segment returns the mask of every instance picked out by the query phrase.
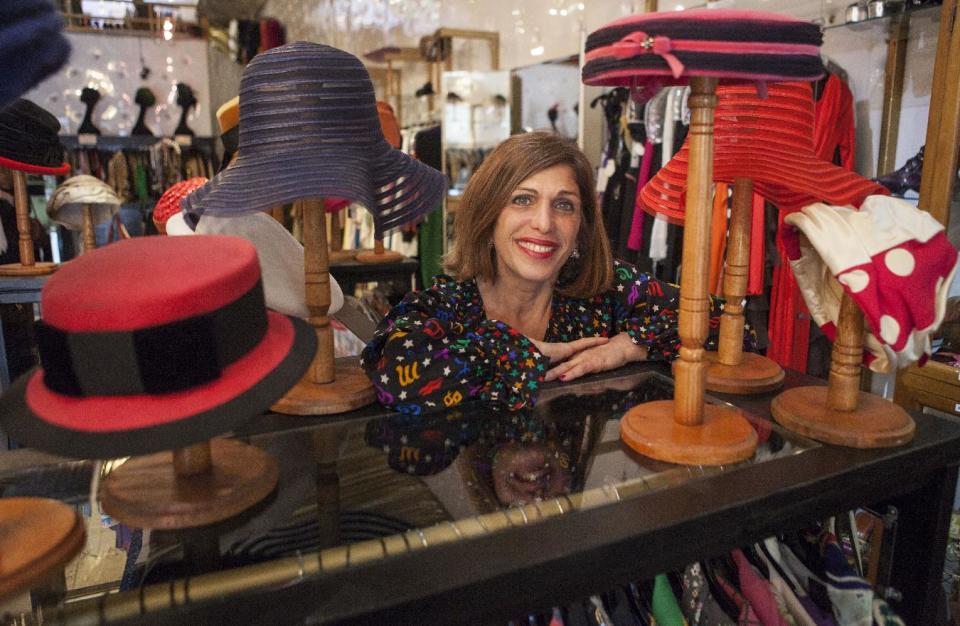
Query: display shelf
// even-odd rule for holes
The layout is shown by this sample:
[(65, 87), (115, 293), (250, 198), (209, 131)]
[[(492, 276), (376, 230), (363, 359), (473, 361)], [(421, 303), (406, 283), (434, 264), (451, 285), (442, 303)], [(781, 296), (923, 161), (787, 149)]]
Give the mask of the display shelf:
[[(274, 453), (282, 466), (277, 502), (255, 520), (237, 520), (232, 524), (268, 528), (269, 515), (293, 510), (294, 480), (317, 486), (300, 495), (316, 504), (322, 529), (328, 517), (363, 511), (385, 515), (409, 531), (354, 543), (324, 535), (317, 551), (84, 600), (44, 610), (44, 617), (60, 623), (160, 624), (165, 623), (492, 623), (556, 606), (688, 564), (859, 506), (897, 506), (900, 522), (889, 585), (903, 595), (891, 604), (909, 624), (935, 624), (950, 513), (960, 457), (960, 424), (950, 420), (917, 414), (917, 435), (911, 443), (894, 449), (858, 450), (818, 444), (787, 432), (769, 421), (770, 393), (749, 398), (708, 396), (709, 403), (735, 402), (744, 409), (764, 442), (756, 456), (747, 462), (719, 467), (676, 466), (639, 457), (617, 439), (616, 421), (629, 404), (672, 394), (671, 382), (660, 364), (640, 364), (571, 384), (547, 384), (537, 409), (519, 417), (600, 430), (575, 458), (582, 475), (575, 474), (568, 492), (521, 505), (483, 507), (467, 492), (452, 500), (450, 494), (469, 487), (470, 478), (462, 473), (475, 443), (466, 442), (452, 463), (420, 478), (397, 464), (399, 459), (414, 460), (416, 453), (385, 445), (370, 434), (477, 419), (491, 427), (506, 417), (471, 404), (421, 418), (390, 413), (376, 406), (313, 421), (274, 415), (257, 418), (236, 434)], [(59, 465), (20, 467), (9, 461), (0, 482), (9, 491), (28, 484), (41, 491), (46, 483), (58, 484)], [(786, 387), (813, 384), (815, 380), (788, 370)], [(76, 462), (64, 462), (64, 470), (76, 475)], [(330, 458), (323, 450), (344, 450)]]
[(888, 22), (891, 17), (905, 13), (909, 13), (911, 17), (916, 17), (929, 14), (937, 21), (941, 8), (941, 4), (925, 4), (917, 6), (908, 6), (901, 10), (897, 11), (892, 11), (882, 16), (878, 17), (870, 18), (856, 22), (844, 22), (825, 25), (822, 30), (830, 30), (838, 28), (862, 29)]
[[(95, 143), (82, 143), (78, 135), (61, 135), (59, 139), (64, 148), (71, 150), (81, 148), (87, 148), (113, 152), (123, 150), (133, 150), (146, 149), (161, 141), (165, 137), (147, 136), (96, 136)], [(218, 139), (210, 137), (192, 137), (188, 143), (184, 140), (170, 137), (182, 147), (196, 147), (208, 151), (215, 151)]]

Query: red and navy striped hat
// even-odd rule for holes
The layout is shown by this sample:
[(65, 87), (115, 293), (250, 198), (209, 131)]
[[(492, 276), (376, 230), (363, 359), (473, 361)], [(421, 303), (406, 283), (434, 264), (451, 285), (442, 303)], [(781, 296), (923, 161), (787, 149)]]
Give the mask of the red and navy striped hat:
[(612, 22), (590, 34), (586, 42), (582, 79), (585, 84), (603, 86), (633, 86), (659, 78), (659, 82), (679, 82), (683, 77), (704, 76), (725, 79), (755, 81), (815, 80), (824, 75), (819, 51), (823, 36), (819, 27), (812, 23), (775, 13), (719, 9), (694, 9), (685, 11), (658, 12), (628, 16)]

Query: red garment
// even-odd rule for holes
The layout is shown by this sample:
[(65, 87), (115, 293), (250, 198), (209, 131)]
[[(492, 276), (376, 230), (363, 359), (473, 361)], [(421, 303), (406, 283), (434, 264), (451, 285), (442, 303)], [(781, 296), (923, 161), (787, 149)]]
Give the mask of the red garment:
[(827, 80), (820, 99), (815, 102), (815, 114), (814, 147), (817, 155), (822, 159), (832, 162), (839, 147), (839, 165), (848, 170), (854, 170), (855, 148), (855, 127), (853, 107), (853, 96), (848, 86), (838, 76), (831, 74)]
[[(783, 215), (781, 211), (778, 226), (777, 245), (780, 262), (774, 270), (768, 326), (770, 341), (767, 356), (782, 366), (805, 372), (809, 343), (810, 320), (808, 315), (801, 317), (807, 310), (792, 272), (779, 235)], [(854, 170), (855, 144), (855, 129), (852, 92), (838, 76), (831, 74), (827, 80), (820, 98), (815, 102), (814, 149), (819, 158), (832, 162), (839, 151), (839, 165), (848, 170)]]

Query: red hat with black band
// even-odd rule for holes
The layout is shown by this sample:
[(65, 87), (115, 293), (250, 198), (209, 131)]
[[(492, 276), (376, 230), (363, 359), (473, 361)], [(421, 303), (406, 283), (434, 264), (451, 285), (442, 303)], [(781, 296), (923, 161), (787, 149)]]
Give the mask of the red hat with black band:
[(818, 25), (788, 16), (767, 12), (730, 9), (692, 9), (684, 11), (665, 11), (627, 16), (612, 22), (590, 34), (585, 42), (585, 63), (582, 70), (582, 81), (588, 85), (631, 87), (658, 77), (663, 85), (691, 76), (712, 76), (724, 81), (751, 81), (816, 80), (824, 74), (819, 50), (823, 36)]
[(316, 349), (316, 336), (309, 324), (266, 309), (256, 249), (244, 239), (220, 236), (134, 238), (95, 250), (65, 264), (47, 282), (40, 297), (44, 318), (36, 330), (42, 365), (19, 378), (0, 400), (0, 424), (10, 437), (24, 444), (61, 455), (90, 458), (115, 458), (183, 447), (222, 434), (263, 411), (293, 386), (307, 369)]

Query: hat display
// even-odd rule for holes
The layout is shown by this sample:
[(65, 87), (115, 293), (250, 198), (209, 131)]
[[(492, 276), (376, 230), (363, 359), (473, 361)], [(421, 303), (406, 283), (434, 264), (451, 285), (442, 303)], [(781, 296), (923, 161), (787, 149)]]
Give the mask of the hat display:
[(216, 176), (202, 194), (187, 200), (184, 207), (189, 213), (221, 215), (261, 211), (299, 199), (337, 197), (359, 202), (374, 214), (376, 234), (380, 236), (425, 214), (436, 207), (445, 192), (445, 176), (389, 146), (379, 125), (372, 82), (361, 61), (345, 51), (319, 44), (297, 41), (257, 55), (245, 68), (241, 82), (239, 156), (233, 165)]
[(63, 21), (59, 13), (50, 0), (4, 0), (0, 5), (0, 67), (4, 67), (4, 78), (0, 87), (0, 109), (31, 89), (60, 68), (70, 56), (70, 44), (62, 33)]
[(195, 177), (176, 183), (168, 188), (161, 196), (154, 208), (152, 219), (158, 230), (167, 223), (172, 216), (181, 212), (181, 203), (183, 199), (200, 188), (208, 182), (207, 177)]
[(110, 220), (119, 210), (121, 202), (113, 188), (98, 178), (88, 175), (77, 175), (68, 179), (58, 186), (48, 204), (47, 211), (53, 221), (77, 232), (83, 229), (83, 207), (88, 204), (91, 208), (92, 221), (94, 225)]
[[(810, 83), (787, 82), (768, 84), (766, 98), (759, 97), (753, 85), (724, 85), (717, 89), (718, 100), (714, 118), (714, 142), (713, 181), (732, 183), (737, 177), (752, 179), (754, 191), (784, 211), (791, 212), (816, 202), (827, 201), (832, 204), (858, 206), (866, 196), (888, 193), (882, 186), (855, 173), (818, 158), (814, 149), (814, 102)], [(650, 213), (662, 215), (674, 223), (683, 223), (690, 150), (689, 137), (676, 155), (644, 186), (638, 197), (638, 204)]]
[(316, 350), (316, 336), (309, 324), (265, 309), (261, 276), (255, 247), (237, 237), (199, 236), (195, 237), (149, 237), (129, 239), (90, 252), (67, 263), (47, 281), (40, 296), (44, 319), (36, 324), (41, 365), (19, 378), (0, 399), (0, 425), (9, 436), (32, 447), (62, 455), (90, 458), (111, 458), (185, 447), (224, 433), (266, 409), (301, 377)]
[(31, 101), (24, 99), (19, 99), (0, 111), (0, 166), (33, 174), (65, 175), (71, 168), (64, 160), (64, 150), (58, 137), (61, 126), (57, 118)]
[(703, 76), (749, 81), (816, 80), (824, 74), (819, 49), (823, 38), (817, 24), (774, 13), (727, 9), (691, 9), (683, 11), (666, 11), (633, 15), (616, 20), (591, 33), (586, 40), (582, 78), (586, 85), (629, 86), (658, 77), (661, 83), (674, 82), (682, 76)]
[[(925, 362), (931, 353), (931, 337), (944, 319), (948, 294), (957, 267), (958, 253), (947, 239), (942, 225), (928, 213), (903, 200), (882, 196), (869, 196), (858, 211), (851, 208), (814, 204), (785, 217), (781, 235), (798, 284), (813, 318), (830, 339), (834, 340), (843, 290), (849, 293), (863, 314), (869, 327), (865, 343), (865, 362), (872, 371), (887, 372), (895, 362), (901, 369), (916, 361)], [(800, 244), (799, 232), (804, 234), (812, 247)]]
[[(292, 316), (307, 318), (310, 314), (305, 302), (305, 276), (303, 247), (284, 226), (265, 213), (253, 213), (227, 217), (207, 215), (200, 220), (196, 230), (197, 234), (238, 236), (248, 240), (256, 247), (261, 269), (266, 304), (268, 308)], [(343, 292), (334, 278), (330, 276), (331, 303), (327, 315), (334, 315), (344, 304)]]

